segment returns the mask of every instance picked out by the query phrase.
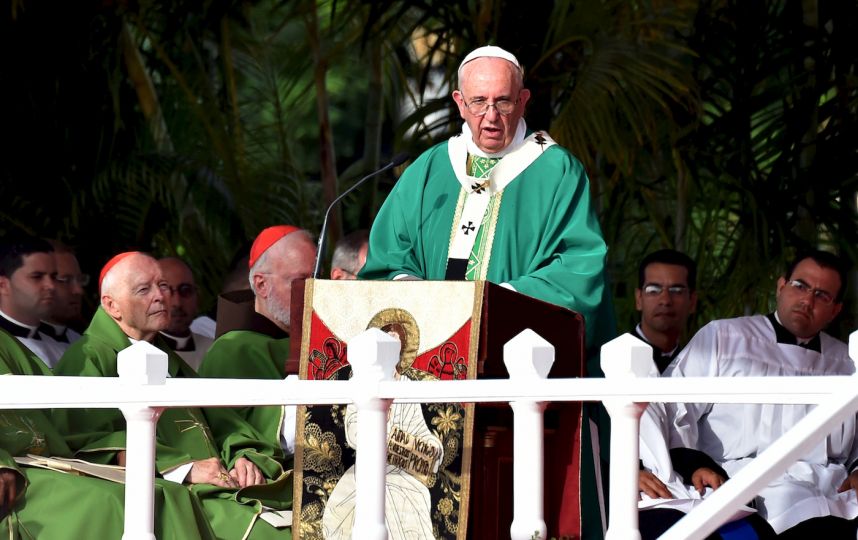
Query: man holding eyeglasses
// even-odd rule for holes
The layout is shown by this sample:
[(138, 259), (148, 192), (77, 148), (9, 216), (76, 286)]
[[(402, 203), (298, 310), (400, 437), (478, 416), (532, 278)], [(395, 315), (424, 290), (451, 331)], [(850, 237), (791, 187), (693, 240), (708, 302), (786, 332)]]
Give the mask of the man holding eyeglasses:
[[(852, 375), (856, 366), (849, 357), (846, 345), (823, 331), (841, 311), (846, 285), (847, 268), (844, 261), (829, 252), (811, 251), (796, 258), (776, 284), (777, 309), (771, 314), (712, 321), (698, 332), (666, 371), (673, 377)], [(855, 465), (858, 454), (858, 432), (854, 416), (840, 426), (820, 445), (803, 457), (757, 495), (757, 509), (777, 533), (786, 538), (854, 538), (856, 534), (858, 475)], [(676, 447), (696, 448), (711, 456), (732, 476), (806, 415), (815, 406), (800, 404), (796, 405), (684, 403), (667, 405), (668, 417), (673, 419), (670, 443)]]
[(197, 371), (206, 353), (211, 346), (214, 340), (206, 336), (192, 332), (191, 325), (198, 312), (198, 297), (195, 281), (190, 267), (181, 259), (174, 257), (166, 257), (158, 261), (164, 279), (171, 292), (167, 299), (169, 318), (168, 327), (160, 332), (167, 344), (190, 366)]
[[(580, 161), (551, 138), (547, 132), (530, 130), (523, 117), (531, 92), (523, 85), (523, 69), (514, 55), (500, 47), (483, 46), (468, 54), (458, 68), (458, 88), (451, 94), (463, 122), (462, 132), (424, 152), (401, 176), (380, 210), (371, 229), (367, 261), (359, 277), (366, 279), (485, 280), (580, 313), (586, 320), (587, 374), (599, 376), (598, 348), (615, 334), (613, 313), (605, 278), (606, 247), (590, 197), (589, 181)], [(599, 459), (582, 459), (582, 478), (569, 479), (582, 485), (583, 538), (601, 538), (600, 502), (596, 499), (594, 463)], [(579, 524), (561, 517), (560, 535), (581, 536)], [(590, 446), (590, 422), (581, 432), (582, 447)], [(607, 429), (598, 427), (600, 437), (606, 437)]]

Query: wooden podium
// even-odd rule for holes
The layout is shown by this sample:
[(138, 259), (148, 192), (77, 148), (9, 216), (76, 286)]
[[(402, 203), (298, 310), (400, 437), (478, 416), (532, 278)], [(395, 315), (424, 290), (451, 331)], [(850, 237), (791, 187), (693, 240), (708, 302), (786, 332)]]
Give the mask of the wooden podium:
[[(291, 352), (286, 372), (307, 375), (308, 356), (316, 354), (316, 366), (321, 347), (307, 345), (320, 342), (317, 334), (322, 331), (338, 335), (334, 344), (328, 336), (325, 347), (332, 348), (331, 343), (341, 351), (325, 372), (325, 378), (343, 378), (347, 359), (344, 342), (365, 329), (368, 316), (389, 305), (397, 310), (404, 297), (408, 297), (418, 323), (424, 327), (455, 317), (470, 307), (473, 326), (459, 332), (476, 349), (461, 353), (459, 360), (473, 360), (474, 366), (467, 367), (469, 375), (478, 378), (508, 378), (503, 361), (503, 345), (525, 329), (531, 329), (555, 346), (555, 360), (549, 378), (584, 376), (584, 320), (578, 313), (517, 293), (488, 282), (330, 282), (312, 279), (293, 283), (291, 311), (292, 329)], [(463, 478), (470, 476), (469, 485), (461, 491), (468, 499), (463, 512), (467, 517), (466, 535), (460, 523), (456, 538), (508, 538), (512, 515), (512, 470), (513, 456), (512, 411), (507, 404), (479, 404), (474, 410), (472, 421), (464, 428), (471, 430), (462, 442), (470, 445), (464, 461)], [(551, 403), (545, 414), (545, 516), (549, 536), (577, 537), (581, 531), (559, 530), (561, 513), (565, 514), (564, 522), (580, 522), (578, 487), (581, 459), (582, 403)], [(412, 378), (466, 378), (455, 363), (440, 361), (442, 348), (436, 350), (431, 363), (420, 363), (422, 349), (411, 357)], [(299, 524), (296, 537), (316, 538), (310, 534), (302, 535)], [(331, 330), (319, 321), (333, 319)], [(578, 514), (576, 519), (569, 520), (569, 512)], [(300, 521), (300, 502), (295, 517)], [(421, 329), (422, 336), (431, 333)]]

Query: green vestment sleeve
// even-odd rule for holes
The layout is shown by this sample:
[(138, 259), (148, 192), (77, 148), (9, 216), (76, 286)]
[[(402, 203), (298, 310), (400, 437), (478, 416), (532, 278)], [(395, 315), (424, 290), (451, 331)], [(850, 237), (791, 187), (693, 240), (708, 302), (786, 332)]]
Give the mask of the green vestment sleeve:
[[(156, 466), (162, 473), (183, 464), (212, 457), (219, 457), (230, 467), (238, 457), (245, 456), (253, 461), (270, 477), (276, 478), (283, 472), (279, 464), (279, 448), (261, 442), (262, 437), (249, 425), (228, 409), (213, 409), (205, 412), (197, 408), (173, 408), (164, 410), (158, 422), (156, 444)], [(119, 409), (70, 409), (54, 411), (54, 417), (59, 427), (67, 434), (75, 450), (90, 460), (98, 462), (110, 462), (125, 445), (125, 421)], [(56, 375), (117, 377), (117, 353), (131, 344), (116, 323), (100, 308), (82, 338), (71, 345), (55, 369)], [(168, 351), (168, 372), (171, 377), (196, 377), (194, 371), (174, 353)], [(164, 350), (169, 348), (156, 340), (155, 345)]]
[[(29, 454), (52, 456), (71, 457), (72, 453), (63, 437), (53, 424), (49, 416), (49, 411), (34, 409), (0, 410), (0, 448), (14, 456), (21, 456)], [(0, 375), (28, 375), (51, 376), (52, 374), (42, 361), (16, 339), (5, 331), (0, 330)]]
[[(34, 534), (41, 540), (64, 540), (70, 538), (121, 538), (124, 526), (124, 487), (120, 484), (100, 479), (37, 468), (16, 465), (13, 457), (31, 455), (68, 458), (74, 455), (46, 411), (31, 409), (17, 410), (0, 410), (0, 469), (14, 469), (20, 479), (16, 501), (9, 514), (0, 518), (0, 538), (32, 538)], [(158, 538), (174, 540), (215, 539), (198, 497), (182, 486), (158, 479), (155, 489), (155, 533)], [(43, 363), (13, 337), (0, 329), (0, 375), (52, 375)]]
[[(199, 373), (201, 377), (222, 378), (250, 378), (279, 380), (285, 378), (285, 363), (289, 353), (289, 338), (276, 339), (261, 333), (251, 331), (235, 330), (225, 334), (216, 340), (207, 353), (200, 367)], [(260, 407), (244, 407), (232, 409), (262, 434), (267, 443), (279, 446), (284, 412), (282, 406), (262, 406)]]
[[(238, 490), (221, 488), (206, 484), (193, 484), (190, 489), (200, 500), (207, 517), (220, 538), (291, 538), (291, 529), (276, 529), (258, 518), (263, 505), (285, 510), (291, 506), (291, 474), (282, 472), (282, 450), (266, 443), (253, 427), (228, 408), (171, 408), (163, 412), (156, 428), (156, 467), (162, 473), (183, 464), (211, 457), (219, 457), (230, 469), (238, 457), (245, 457), (255, 463), (271, 482)], [(69, 348), (54, 370), (56, 375), (73, 375), (117, 377), (117, 353), (131, 344), (128, 338), (106, 312), (99, 308), (84, 335)], [(59, 427), (71, 434), (83, 432), (75, 438), (84, 445), (77, 450), (78, 455), (90, 461), (108, 461), (125, 446), (125, 422), (119, 410), (54, 410)], [(192, 369), (157, 337), (154, 344), (168, 354), (168, 372), (170, 377), (197, 377)]]

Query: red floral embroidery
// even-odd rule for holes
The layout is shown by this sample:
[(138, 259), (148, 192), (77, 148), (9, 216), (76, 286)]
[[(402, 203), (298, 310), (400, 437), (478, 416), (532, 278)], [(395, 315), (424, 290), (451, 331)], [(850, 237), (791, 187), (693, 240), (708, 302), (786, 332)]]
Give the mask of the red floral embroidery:
[(310, 370), (311, 380), (330, 380), (336, 373), (336, 372), (347, 365), (346, 354), (343, 342), (333, 337), (327, 337), (323, 343), (322, 351), (315, 349), (311, 352), (308, 369)]
[(467, 368), (463, 357), (459, 355), (457, 345), (452, 342), (445, 342), (439, 349), (438, 354), (432, 356), (426, 369), (441, 380), (462, 380), (466, 378), (467, 372)]

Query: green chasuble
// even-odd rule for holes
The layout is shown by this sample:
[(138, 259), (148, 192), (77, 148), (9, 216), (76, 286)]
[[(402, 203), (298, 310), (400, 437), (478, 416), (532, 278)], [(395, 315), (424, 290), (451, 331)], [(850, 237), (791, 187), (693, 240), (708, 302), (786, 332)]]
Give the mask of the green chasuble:
[[(279, 447), (264, 443), (262, 435), (230, 409), (173, 408), (164, 410), (158, 422), (156, 436), (156, 469), (162, 474), (180, 465), (212, 457), (219, 457), (229, 470), (239, 457), (244, 457), (255, 463), (272, 483), (236, 490), (200, 484), (191, 487), (199, 495), (218, 538), (292, 538), (290, 529), (276, 529), (258, 518), (264, 506), (279, 509), (291, 508), (291, 472), (284, 473), (282, 466), (283, 456)], [(113, 319), (99, 308), (81, 339), (72, 344), (54, 369), (56, 375), (117, 377), (117, 353), (132, 344)], [(119, 409), (72, 409), (53, 411), (58, 427), (66, 433), (79, 457), (96, 462), (111, 462), (118, 451), (125, 448), (125, 421)], [(153, 344), (168, 354), (168, 373), (170, 377), (196, 377), (194, 371), (159, 338)]]
[[(595, 213), (591, 205), (588, 179), (581, 163), (564, 148), (554, 145), (544, 149), (540, 156), (501, 189), (492, 194), (484, 223), (490, 224), (493, 231), (473, 231), (491, 237), (490, 259), (483, 279), (499, 284), (508, 283), (518, 292), (580, 312), (586, 321), (586, 338), (588, 346), (604, 343), (614, 335), (614, 325), (609, 303), (604, 301), (606, 248)], [(425, 152), (403, 173), (380, 210), (372, 227), (366, 264), (360, 273), (363, 279), (391, 279), (402, 273), (429, 280), (445, 279), (453, 224), (466, 193), (453, 168), (447, 141), (437, 145)], [(465, 171), (466, 158), (456, 165)]]
[[(545, 132), (533, 132), (518, 146), (496, 162), (470, 158), (462, 134), (426, 150), (402, 174), (377, 215), (371, 231), (367, 261), (359, 276), (363, 279), (393, 279), (401, 273), (428, 280), (444, 280), (455, 257), (466, 257), (465, 278), (511, 285), (516, 291), (578, 312), (585, 318), (588, 376), (602, 376), (598, 357), (601, 345), (615, 336), (616, 330), (605, 269), (607, 249), (590, 197), (589, 181), (581, 163), (569, 151), (553, 143)], [(602, 538), (602, 526), (595, 486), (596, 473), (593, 459), (582, 459), (581, 500), (584, 538)], [(601, 405), (586, 406), (587, 415), (599, 428), (601, 467), (607, 467), (609, 425)], [(465, 219), (471, 197), (488, 194), (484, 211)], [(453, 253), (463, 232), (476, 238), (467, 254)], [(582, 456), (591, 455), (588, 449), (594, 447), (586, 420), (582, 435)]]
[[(226, 378), (285, 379), (285, 364), (289, 354), (289, 337), (277, 338), (259, 332), (243, 330), (234, 330), (224, 334), (214, 342), (205, 356), (199, 370), (199, 375), (203, 377)], [(284, 410), (283, 406), (259, 406), (233, 409), (259, 432), (267, 443), (280, 446)]]
[[(48, 457), (72, 457), (72, 452), (46, 412), (39, 410), (0, 410), (0, 469), (15, 470), (19, 478), (17, 499), (10, 511), (0, 519), (0, 538), (63, 540), (73, 538), (121, 538), (124, 525), (124, 486), (110, 481), (16, 464), (13, 457), (33, 454)], [(183, 486), (157, 479), (155, 489), (155, 536), (160, 539), (188, 540), (215, 538), (196, 495)], [(1, 375), (52, 375), (42, 362), (5, 331), (0, 330), (0, 385), (4, 384)]]

